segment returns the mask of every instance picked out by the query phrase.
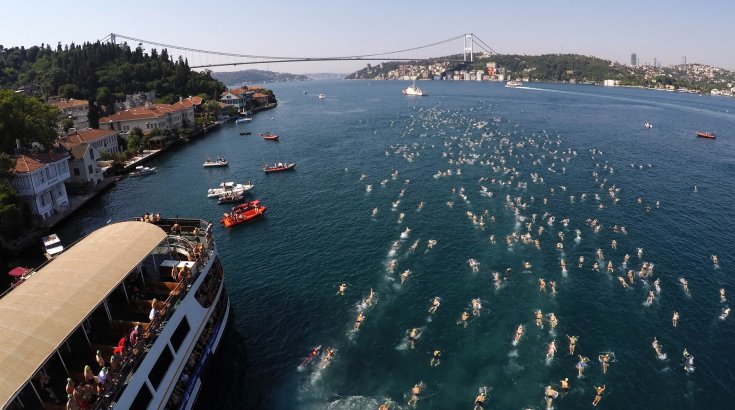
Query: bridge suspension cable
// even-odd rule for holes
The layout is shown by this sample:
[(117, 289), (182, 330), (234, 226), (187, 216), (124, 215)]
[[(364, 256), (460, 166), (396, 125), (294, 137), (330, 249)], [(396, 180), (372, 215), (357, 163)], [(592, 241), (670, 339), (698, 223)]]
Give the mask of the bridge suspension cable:
[[(205, 61), (189, 66), (193, 68), (200, 68), (222, 66), (295, 62), (326, 61), (357, 61), (361, 60), (372, 61), (388, 60), (397, 61), (412, 61), (436, 59), (462, 55), (464, 57), (454, 59), (467, 61), (467, 49), (471, 50), (470, 57), (471, 62), (474, 46), (485, 53), (498, 54), (484, 42), (473, 34), (464, 34), (440, 41), (420, 46), (393, 51), (358, 55), (319, 57), (299, 57), (258, 55), (207, 50), (152, 41), (115, 33), (110, 33), (100, 41), (116, 44), (119, 39), (125, 40), (143, 45), (143, 44), (178, 51), (182, 57), (192, 55), (204, 56)], [(423, 50), (431, 50), (436, 54), (441, 46), (446, 46), (442, 50), (445, 55), (419, 56), (416, 52)], [(238, 59), (238, 61), (211, 63), (209, 57), (218, 58), (224, 57)], [(456, 41), (463, 42), (462, 47), (453, 48)], [(450, 45), (454, 52), (446, 50)]]

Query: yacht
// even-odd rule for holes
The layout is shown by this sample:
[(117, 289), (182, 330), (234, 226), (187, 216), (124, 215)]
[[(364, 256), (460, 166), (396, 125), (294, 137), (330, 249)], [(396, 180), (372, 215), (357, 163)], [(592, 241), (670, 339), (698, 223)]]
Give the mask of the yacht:
[(74, 390), (72, 407), (99, 409), (189, 409), (193, 407), (204, 381), (204, 373), (218, 348), (229, 317), (230, 306), (223, 279), (224, 274), (212, 233), (212, 224), (202, 220), (175, 218), (152, 222), (128, 221), (109, 224), (91, 233), (39, 268), (23, 284), (12, 289), (0, 297), (0, 314), (4, 321), (0, 333), (0, 362), (3, 368), (0, 386), (0, 400), (3, 409), (60, 409), (66, 401), (66, 389)]
[(403, 90), (403, 94), (405, 95), (414, 96), (423, 96), (425, 95), (421, 89), (415, 85), (415, 80), (412, 85)]
[(217, 198), (223, 195), (228, 194), (242, 194), (251, 190), (255, 187), (249, 180), (247, 184), (242, 184), (234, 182), (223, 182), (216, 188), (212, 188), (208, 190), (207, 194), (208, 198)]

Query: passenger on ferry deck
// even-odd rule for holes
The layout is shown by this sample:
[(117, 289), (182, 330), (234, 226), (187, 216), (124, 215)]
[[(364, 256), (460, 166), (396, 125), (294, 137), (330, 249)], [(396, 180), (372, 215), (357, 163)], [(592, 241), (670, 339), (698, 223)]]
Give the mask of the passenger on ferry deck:
[(78, 407), (77, 401), (73, 396), (73, 394), (68, 394), (67, 396), (68, 400), (66, 404), (66, 410), (79, 410), (79, 405)]
[(95, 382), (95, 377), (89, 365), (85, 365), (84, 370), (84, 379), (85, 383), (90, 383), (90, 384)]
[(75, 387), (74, 382), (71, 378), (67, 378), (67, 383), (65, 387), (65, 392), (68, 394), (72, 394), (74, 391)]
[(105, 367), (105, 362), (104, 358), (103, 358), (100, 350), (97, 350), (96, 353), (96, 361), (100, 367), (101, 368)]
[(110, 371), (114, 373), (115, 371), (116, 373), (119, 367), (119, 356), (116, 354), (112, 354), (109, 361), (110, 363)]
[(149, 314), (149, 318), (151, 322), (152, 321), (159, 317), (160, 313), (159, 309), (158, 308), (158, 303), (157, 299), (154, 298), (151, 303), (151, 310)]
[(177, 223), (178, 222), (174, 223), (171, 229), (171, 233), (179, 234), (181, 233), (181, 229), (179, 224)]
[(126, 346), (127, 339), (123, 336), (119, 341), (117, 346), (112, 353), (116, 356), (121, 356)]
[(129, 340), (132, 346), (133, 345), (137, 344), (140, 340), (141, 336), (140, 331), (141, 333), (141, 329), (140, 325), (136, 325), (129, 335)]

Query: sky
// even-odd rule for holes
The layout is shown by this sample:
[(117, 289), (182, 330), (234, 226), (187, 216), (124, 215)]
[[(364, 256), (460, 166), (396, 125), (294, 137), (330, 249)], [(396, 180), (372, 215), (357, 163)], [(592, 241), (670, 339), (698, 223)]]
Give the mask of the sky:
[[(654, 57), (663, 65), (680, 64), (684, 55), (688, 63), (702, 63), (735, 70), (735, 34), (731, 28), (735, 9), (734, 0), (701, 0), (696, 2), (676, 0), (619, 0), (614, 2), (597, 0), (511, 1), (470, 0), (464, 1), (365, 0), (359, 1), (331, 0), (272, 0), (262, 1), (212, 0), (205, 1), (169, 0), (109, 2), (79, 0), (72, 6), (67, 2), (30, 0), (18, 1), (9, 0), (2, 5), (3, 22), (0, 26), (0, 44), (6, 47), (93, 41), (102, 39), (112, 32), (135, 38), (198, 49), (252, 55), (312, 57), (359, 55), (401, 50), (437, 42), (467, 33), (473, 33), (500, 54), (578, 53), (628, 64), (634, 51), (642, 64), (653, 63)], [(214, 71), (257, 69), (296, 73), (336, 72), (347, 73), (364, 67), (366, 62), (340, 62), (277, 63), (216, 67)], [(205, 56), (191, 52), (183, 55), (193, 65), (233, 62), (230, 58)], [(462, 40), (432, 51), (462, 53)]]

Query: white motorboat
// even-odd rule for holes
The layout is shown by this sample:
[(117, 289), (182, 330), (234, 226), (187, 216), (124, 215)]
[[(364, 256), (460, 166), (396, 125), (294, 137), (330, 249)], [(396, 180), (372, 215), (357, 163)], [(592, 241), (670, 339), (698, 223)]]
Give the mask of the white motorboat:
[(319, 95), (319, 99), (325, 99), (326, 97), (326, 95), (322, 93), (320, 94)]
[(156, 173), (157, 171), (156, 167), (136, 166), (136, 167), (135, 171), (129, 173), (129, 176), (132, 177), (142, 176)]
[(63, 252), (64, 248), (59, 238), (55, 233), (50, 235), (42, 238), (43, 246), (44, 244), (45, 254), (48, 259), (52, 259), (59, 254)]
[(223, 167), (228, 166), (228, 162), (224, 157), (220, 156), (215, 160), (208, 159), (203, 163), (203, 167)]
[(251, 190), (255, 187), (249, 180), (247, 184), (241, 184), (233, 182), (223, 182), (216, 188), (209, 189), (207, 194), (208, 198), (217, 198), (226, 194), (233, 195), (242, 194)]
[(423, 91), (418, 87), (416, 87), (415, 82), (415, 80), (412, 85), (403, 90), (403, 94), (405, 95), (412, 96), (423, 96), (425, 95)]
[(252, 121), (252, 117), (241, 117), (237, 119), (236, 120), (236, 124), (243, 123), (251, 122)]
[(505, 86), (510, 88), (514, 88), (522, 86), (524, 84), (520, 81), (515, 80), (511, 80), (507, 82)]

